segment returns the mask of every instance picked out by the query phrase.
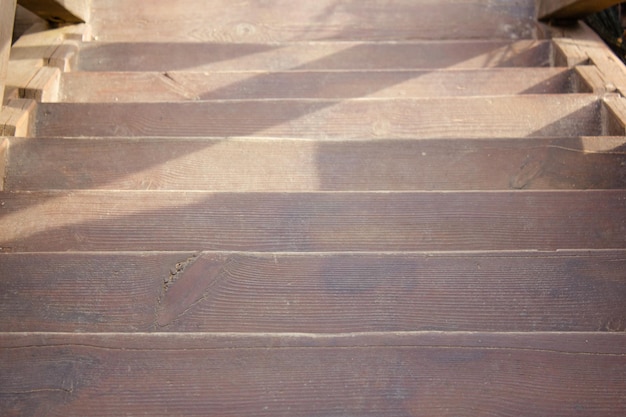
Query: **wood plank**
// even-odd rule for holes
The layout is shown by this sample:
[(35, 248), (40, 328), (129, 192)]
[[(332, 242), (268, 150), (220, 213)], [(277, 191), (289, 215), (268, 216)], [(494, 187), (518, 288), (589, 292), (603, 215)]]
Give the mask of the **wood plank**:
[(580, 23), (564, 29), (554, 30), (554, 44), (557, 51), (557, 56), (565, 56), (568, 61), (573, 62), (584, 60), (591, 63), (596, 66), (601, 74), (603, 79), (606, 80), (605, 87), (607, 91), (619, 92), (622, 96), (626, 94), (626, 67), (619, 57), (616, 56), (599, 36), (590, 28), (585, 24)]
[(417, 138), (483, 138), (506, 137), (593, 136), (603, 135), (603, 124), (601, 118), (602, 102), (594, 95), (526, 95), (504, 97), (425, 98), (421, 99), (285, 100), (200, 101), (190, 102), (160, 103), (45, 103), (40, 105), (37, 119), (36, 136), (168, 136), (223, 137), (244, 136), (322, 139)]
[(578, 19), (603, 10), (609, 7), (622, 3), (622, 0), (540, 0), (538, 3), (538, 16), (540, 20), (559, 19)]
[(219, 139), (178, 137), (169, 139), (130, 138), (102, 138), (74, 139), (52, 138), (10, 138), (11, 157), (6, 168), (5, 185), (7, 190), (84, 189), (137, 190), (291, 191), (462, 190), (551, 189), (626, 189), (626, 137), (592, 137), (549, 139), (504, 139), (324, 141), (308, 141), (285, 139)]
[(0, 0), (0, 110), (4, 103), (4, 97), (10, 52), (12, 39), (13, 25), (15, 17), (15, 9), (16, 5), (15, 0)]
[(353, 254), (209, 253), (7, 254), (0, 255), (0, 274), (9, 278), (19, 272), (19, 279), (7, 280), (0, 293), (5, 296), (0, 311), (5, 318), (0, 324), (0, 332), (52, 331), (57, 332), (268, 332), (333, 333), (431, 330), (444, 331), (610, 331), (623, 332), (626, 328), (626, 283), (623, 278), (626, 267), (626, 251), (537, 253), (455, 253)]
[(342, 72), (314, 71), (292, 72), (239, 72), (221, 73), (177, 71), (173, 72), (71, 72), (64, 74), (60, 101), (69, 102), (169, 102), (186, 100), (243, 99), (266, 98), (344, 98), (367, 97), (393, 98), (412, 97), (497, 95), (574, 93), (591, 91), (574, 70), (559, 68), (499, 68), (486, 70), (388, 71), (348, 71)]
[(460, 41), (451, 42), (429, 42), (419, 41), (384, 43), (358, 42), (329, 42), (262, 44), (201, 43), (152, 42), (112, 43), (92, 42), (83, 44), (79, 54), (78, 71), (175, 71), (179, 70), (210, 71), (273, 71), (296, 70), (351, 70), (402, 69), (406, 70), (448, 68), (536, 67), (550, 65), (551, 53), (551, 42), (527, 40), (512, 42), (488, 40)]
[(188, 250), (285, 251), (312, 252), (325, 251), (516, 250), (601, 249), (623, 248), (626, 244), (626, 202), (625, 191), (515, 192), (279, 193), (137, 192), (1, 192), (0, 246), (4, 252), (60, 251)]
[[(323, 0), (312, 2), (305, 0), (272, 0), (261, 2), (233, 2), (225, 0), (208, 2), (201, 0), (152, 0), (149, 5), (139, 5), (123, 0), (98, 0), (93, 2), (93, 20), (94, 33), (101, 40), (117, 42), (130, 40), (152, 42), (276, 42), (302, 40), (354, 40), (454, 39), (499, 38), (503, 39), (534, 38), (537, 30), (534, 0), (511, 2), (502, 0), (486, 2), (479, 0), (395, 0), (391, 2), (381, 2), (374, 0), (349, 0), (345, 1)], [(128, 25), (128, 15), (133, 15), (136, 24)]]
[(10, 99), (0, 113), (0, 136), (18, 136), (22, 137), (29, 136), (33, 133), (34, 122), (33, 119), (35, 116), (37, 103), (31, 99)]
[(20, 5), (45, 20), (57, 24), (65, 24), (82, 23), (88, 20), (90, 3), (88, 0), (17, 0)]
[[(622, 415), (626, 409), (623, 393), (626, 388), (626, 360), (624, 334), (463, 334), (419, 333), (404, 336), (380, 334), (357, 337), (357, 347), (352, 336), (295, 337), (300, 346), (270, 349), (266, 347), (238, 349), (228, 345), (229, 338), (245, 344), (255, 336), (171, 335), (154, 336), (92, 335), (69, 334), (55, 335), (1, 335), (4, 347), (0, 355), (2, 409), (4, 415), (118, 416), (128, 414), (210, 416), (290, 416), (333, 415), (388, 416), (392, 417), (446, 415), (609, 416)], [(293, 345), (292, 335), (268, 339), (270, 346)]]

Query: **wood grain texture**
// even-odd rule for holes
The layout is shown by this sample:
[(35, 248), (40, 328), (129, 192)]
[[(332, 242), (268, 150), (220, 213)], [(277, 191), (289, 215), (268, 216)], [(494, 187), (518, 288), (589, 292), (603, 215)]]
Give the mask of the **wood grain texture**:
[[(260, 2), (243, 2), (191, 0), (155, 0), (147, 4), (122, 0), (93, 0), (93, 19), (94, 34), (100, 39), (115, 42), (132, 40), (152, 42), (169, 41), (224, 42), (273, 42), (301, 40), (353, 40), (453, 39), (498, 38), (505, 39), (532, 38), (537, 35), (533, 0), (511, 2), (502, 0), (486, 2), (479, 0), (397, 0), (382, 2), (375, 0), (323, 0), (312, 2), (305, 0), (271, 0)], [(128, 24), (128, 16), (133, 16), (134, 24)]]
[[(145, 413), (155, 416), (185, 415), (192, 416), (221, 415), (290, 416), (347, 415), (404, 417), (408, 416), (509, 415), (542, 416), (616, 416), (626, 411), (623, 393), (626, 388), (626, 362), (624, 334), (461, 334), (420, 333), (402, 336), (384, 334), (334, 337), (278, 336), (266, 339), (242, 336), (184, 335), (134, 335), (131, 339), (120, 335), (67, 334), (57, 335), (0, 335), (0, 369), (5, 377), (0, 382), (2, 415), (59, 416), (114, 416)], [(233, 339), (240, 347), (256, 342), (257, 348), (232, 348)], [(283, 346), (271, 350), (266, 346)]]
[(168, 139), (144, 138), (98, 138), (76, 139), (50, 138), (16, 138), (6, 139), (11, 151), (5, 174), (5, 190), (79, 189), (146, 190), (269, 191), (495, 190), (522, 189), (626, 189), (626, 139), (622, 137), (592, 137), (549, 139), (509, 139), (308, 141), (285, 139), (221, 139), (176, 137)]
[(308, 193), (218, 193), (194, 192), (102, 192), (4, 192), (0, 194), (0, 237), (2, 250), (16, 252), (51, 251), (200, 250), (283, 251), (366, 251), (441, 250), (600, 249), (623, 248), (626, 243), (626, 197), (624, 191), (504, 192)]
[(20, 5), (43, 19), (56, 24), (72, 24), (85, 22), (88, 18), (89, 4), (91, 0), (17, 0)]
[(11, 45), (16, 3), (15, 0), (0, 0), (0, 109), (2, 108), (4, 101), (4, 94), (6, 82)]
[(589, 15), (603, 10), (607, 8), (621, 3), (621, 0), (538, 0), (538, 18), (543, 20), (554, 19), (574, 19), (583, 18)]
[(623, 332), (626, 328), (626, 279), (626, 251), (591, 252), (527, 253), (443, 253), (363, 254), (331, 253), (310, 254), (252, 253), (164, 253), (0, 254), (0, 275), (16, 279), (6, 281), (0, 291), (2, 316), (11, 318), (0, 323), (1, 332), (53, 331), (58, 332), (165, 332), (334, 333), (404, 331), (529, 331), (602, 331)]
[(576, 136), (597, 136), (603, 133), (601, 114), (602, 102), (594, 95), (528, 95), (524, 96), (403, 99), (305, 100), (266, 100), (210, 101), (164, 103), (43, 103), (38, 108), (36, 136), (88, 136), (202, 136), (226, 137), (243, 136), (322, 139), (417, 138), (474, 138)]
[(345, 42), (248, 44), (216, 43), (143, 43), (135, 42), (113, 43), (93, 42), (82, 44), (76, 68), (81, 71), (178, 71), (231, 71), (340, 70), (408, 70), (450, 68), (545, 67), (550, 65), (552, 55), (550, 42), (528, 40), (512, 42), (488, 40), (462, 41), (451, 42), (422, 41), (383, 43), (361, 42)]
[(356, 71), (334, 72), (323, 71), (283, 72), (241, 72), (221, 73), (180, 71), (163, 73), (155, 72), (70, 72), (63, 74), (60, 102), (168, 102), (188, 100), (237, 99), (316, 98), (320, 99), (370, 97), (391, 98), (414, 97), (537, 94), (560, 94), (591, 91), (574, 71), (561, 68), (521, 68), (510, 69), (501, 68), (488, 70), (421, 71)]

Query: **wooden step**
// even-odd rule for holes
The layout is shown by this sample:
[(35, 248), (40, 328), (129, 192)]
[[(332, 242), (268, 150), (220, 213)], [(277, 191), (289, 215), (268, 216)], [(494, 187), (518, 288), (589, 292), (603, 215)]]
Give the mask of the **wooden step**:
[(149, 192), (100, 191), (88, 192), (0, 192), (0, 246), (4, 252), (79, 251), (175, 251), (224, 250), (247, 251), (396, 251), (605, 249), (623, 248), (626, 243), (626, 191), (605, 191), (495, 192), (261, 193)]
[(387, 416), (392, 417), (454, 415), (505, 415), (609, 417), (624, 414), (623, 394), (626, 389), (626, 338), (624, 334), (564, 333), (452, 333), (371, 334), (359, 335), (286, 335), (282, 336), (190, 334), (63, 334), (0, 334), (0, 391), (5, 399), (0, 405), (2, 415), (47, 416), (52, 408), (56, 415), (101, 417), (144, 414), (152, 416), (244, 416)]
[(539, 68), (511, 69), (502, 68), (489, 70), (401, 71), (351, 71), (339, 72), (317, 71), (287, 72), (238, 72), (222, 73), (200, 72), (70, 72), (63, 74), (60, 102), (160, 102), (188, 100), (265, 99), (293, 99), (304, 98), (337, 99), (368, 97), (386, 98), (534, 94), (549, 94), (591, 92), (574, 70), (563, 68)]
[(623, 278), (626, 267), (626, 250), (585, 252), (541, 252), (356, 254), (338, 253), (297, 254), (267, 253), (100, 253), (0, 254), (0, 275), (19, 278), (6, 281), (2, 293), (11, 295), (0, 304), (0, 313), (12, 319), (0, 322), (0, 332), (56, 331), (107, 332), (287, 332), (324, 333), (435, 330), (440, 331), (578, 331), (625, 331), (626, 327), (626, 283)]
[(626, 154), (623, 150), (626, 144), (626, 138), (622, 137), (591, 137), (552, 139), (490, 139), (313, 141), (284, 139), (136, 138), (94, 138), (82, 139), (44, 138), (9, 138), (5, 140), (10, 151), (4, 175), (4, 190), (86, 189), (246, 191), (342, 191), (564, 189), (626, 189)]
[(429, 98), (417, 99), (293, 100), (202, 101), (167, 103), (46, 103), (39, 105), (36, 117), (35, 136), (157, 136), (222, 137), (245, 136), (324, 139), (417, 138), (485, 138), (508, 137), (588, 136), (614, 133), (618, 136), (624, 132), (604, 132), (612, 123), (602, 121), (602, 101), (593, 95), (538, 95), (494, 97)]
[(178, 43), (117, 43), (95, 42), (82, 44), (78, 57), (77, 70), (82, 71), (192, 71), (228, 71), (343, 70), (405, 70), (451, 68), (529, 67), (548, 66), (553, 61), (551, 42), (530, 40), (513, 42), (486, 40), (469, 41), (398, 42), (386, 43), (354, 42), (288, 43), (284, 44)]
[[(535, 20), (534, 0), (510, 2), (474, 0), (397, 0), (382, 2), (374, 0), (321, 0), (314, 2), (306, 0), (273, 0), (258, 2), (235, 2), (224, 0), (207, 2), (203, 0), (164, 0), (152, 1), (149, 6), (132, 4), (123, 0), (99, 0), (93, 4), (91, 22), (94, 34), (99, 39), (110, 41), (124, 41), (130, 39), (139, 42), (269, 42), (303, 40), (346, 40), (359, 39), (382, 40), (416, 39), (535, 38), (538, 25)], [(128, 15), (133, 16), (133, 24), (129, 24)]]

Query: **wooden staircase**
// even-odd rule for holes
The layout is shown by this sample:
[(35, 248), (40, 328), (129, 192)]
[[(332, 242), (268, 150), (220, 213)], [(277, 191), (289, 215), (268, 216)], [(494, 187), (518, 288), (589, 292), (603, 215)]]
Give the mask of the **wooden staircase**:
[(5, 416), (599, 416), (626, 416), (626, 105), (626, 69), (581, 25), (560, 31), (536, 22), (534, 1), (476, 0), (161, 1), (93, 0), (90, 24), (52, 36), (54, 48), (17, 42), (11, 66), (22, 68), (26, 52), (44, 54), (36, 73), (54, 73), (60, 83), (50, 90), (50, 83), (8, 74), (8, 114), (0, 123), (17, 134), (2, 140), (4, 179), (0, 200), (0, 386), (0, 415)]

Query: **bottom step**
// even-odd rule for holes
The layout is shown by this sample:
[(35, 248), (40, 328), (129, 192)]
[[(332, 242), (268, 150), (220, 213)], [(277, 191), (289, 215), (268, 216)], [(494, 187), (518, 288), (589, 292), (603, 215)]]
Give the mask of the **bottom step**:
[(114, 417), (128, 415), (170, 416), (280, 416), (299, 417), (322, 416), (373, 416), (380, 417), (486, 415), (521, 416), (565, 416), (612, 417), (626, 414), (626, 336), (622, 334), (577, 334), (409, 333), (405, 334), (386, 333), (378, 334), (318, 335), (152, 334), (0, 334), (0, 413), (4, 416)]

